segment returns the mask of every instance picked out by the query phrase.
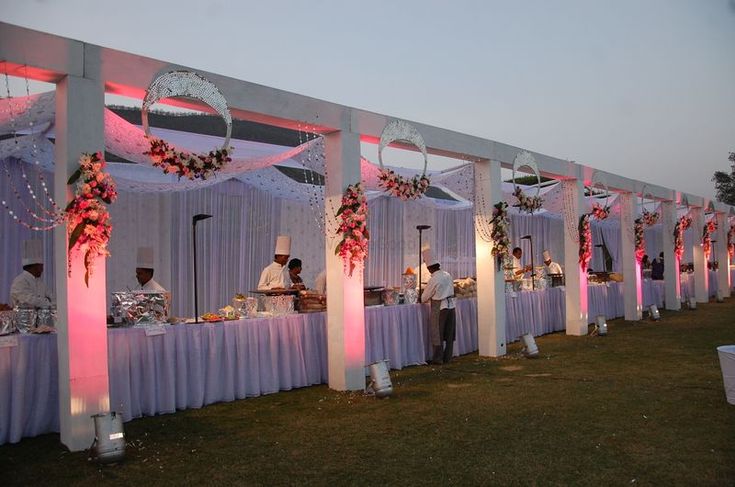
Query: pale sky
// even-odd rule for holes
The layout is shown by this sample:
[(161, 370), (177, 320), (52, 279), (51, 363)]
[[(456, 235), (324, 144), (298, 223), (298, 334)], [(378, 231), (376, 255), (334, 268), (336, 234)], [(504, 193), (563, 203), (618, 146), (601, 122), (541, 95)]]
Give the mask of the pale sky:
[(395, 1), (214, 1), (0, 0), (0, 17), (2, 21), (189, 66), (322, 99), (488, 138), (653, 183), (707, 197), (714, 195), (711, 177), (714, 170), (729, 170), (728, 151), (735, 151), (735, 0), (639, 0)]

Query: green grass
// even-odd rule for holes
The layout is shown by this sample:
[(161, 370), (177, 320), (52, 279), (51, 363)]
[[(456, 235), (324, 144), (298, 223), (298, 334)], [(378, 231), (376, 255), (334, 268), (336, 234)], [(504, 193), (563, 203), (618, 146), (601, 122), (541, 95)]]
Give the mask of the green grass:
[(356, 393), (341, 393), (319, 386), (133, 421), (124, 425), (128, 444), (124, 463), (103, 467), (88, 461), (85, 453), (69, 453), (59, 444), (58, 435), (47, 435), (0, 447), (0, 470), (4, 484), (95, 485), (104, 480), (119, 485), (349, 485), (508, 485), (735, 485), (735, 406), (726, 404), (716, 346), (735, 343), (735, 298), (721, 304), (700, 305), (698, 311), (662, 312), (661, 323), (610, 321), (608, 337), (568, 337), (560, 333), (536, 339), (542, 356), (533, 361), (518, 356), (520, 344), (511, 344), (508, 356), (496, 360), (468, 354), (443, 367), (421, 366), (391, 372), (395, 395), (382, 401)]

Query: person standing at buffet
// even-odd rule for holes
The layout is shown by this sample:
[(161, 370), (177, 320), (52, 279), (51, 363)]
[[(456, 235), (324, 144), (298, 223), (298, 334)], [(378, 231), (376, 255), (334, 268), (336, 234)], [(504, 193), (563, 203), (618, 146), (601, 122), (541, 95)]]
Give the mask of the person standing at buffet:
[(137, 251), (136, 278), (139, 285), (139, 290), (146, 291), (166, 292), (166, 289), (154, 280), (153, 281), (154, 269), (154, 251), (152, 247), (139, 247)]
[(315, 289), (318, 294), (324, 295), (326, 294), (327, 276), (326, 269), (323, 269), (317, 276), (315, 280)]
[(523, 278), (526, 273), (532, 271), (531, 265), (525, 266), (521, 265), (521, 258), (523, 253), (521, 247), (515, 247), (512, 252), (513, 257), (512, 262), (512, 269), (514, 278), (518, 280)]
[(543, 259), (547, 275), (553, 274), (558, 275), (562, 275), (563, 271), (561, 267), (557, 262), (553, 262), (551, 256), (550, 252), (547, 250), (543, 250)]
[(290, 283), (291, 289), (297, 289), (302, 290), (306, 288), (304, 284), (303, 280), (300, 276), (302, 269), (302, 262), (299, 258), (295, 258), (290, 260), (288, 264), (288, 272)]
[(48, 308), (54, 306), (54, 299), (53, 295), (47, 288), (45, 284), (41, 279), (44, 267), (43, 260), (43, 248), (41, 240), (27, 240), (23, 242), (22, 253), (22, 259), (23, 272), (14, 279), (11, 285), (10, 292), (11, 302), (12, 306), (30, 307), (39, 308)]
[(449, 273), (440, 269), (440, 263), (433, 257), (430, 249), (426, 249), (422, 252), (431, 276), (421, 296), (421, 302), (431, 302), (431, 307), (429, 329), (430, 338), (433, 349), (432, 364), (448, 363), (452, 359), (456, 325), (455, 306), (454, 285), (452, 277)]
[(284, 289), (286, 281), (286, 265), (289, 261), (290, 253), (291, 241), (290, 237), (281, 235), (277, 237), (274, 255), (274, 262), (264, 268), (261, 274), (257, 288), (259, 291), (277, 289)]

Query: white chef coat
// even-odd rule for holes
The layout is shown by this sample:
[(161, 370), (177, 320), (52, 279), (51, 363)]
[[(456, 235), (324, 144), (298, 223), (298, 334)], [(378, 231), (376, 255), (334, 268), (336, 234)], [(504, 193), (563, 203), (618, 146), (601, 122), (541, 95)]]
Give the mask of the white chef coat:
[(274, 261), (262, 270), (257, 289), (260, 290), (268, 290), (276, 288), (285, 288), (285, 279), (286, 267)]
[(512, 256), (512, 270), (514, 279), (519, 279), (523, 278), (524, 274), (516, 274), (518, 270), (519, 271), (523, 269), (523, 265), (521, 264), (521, 260), (517, 258), (514, 256)]
[(54, 304), (54, 299), (52, 293), (47, 289), (45, 284), (41, 278), (36, 278), (29, 272), (25, 270), (12, 281), (10, 292), (12, 306), (29, 306), (41, 308), (48, 308)]
[(546, 265), (546, 270), (547, 274), (563, 274), (563, 271), (561, 267), (558, 263), (552, 261), (547, 267)]
[(317, 276), (315, 280), (315, 290), (320, 294), (326, 294), (326, 285), (327, 279), (326, 274), (326, 270), (322, 270)]
[(140, 289), (144, 291), (166, 292), (166, 289), (162, 287), (159, 283), (152, 279), (151, 279), (143, 285)]
[(422, 293), (421, 302), (428, 302), (430, 298), (431, 300), (441, 301), (440, 309), (455, 309), (454, 288), (453, 279), (449, 273), (440, 269), (433, 273)]

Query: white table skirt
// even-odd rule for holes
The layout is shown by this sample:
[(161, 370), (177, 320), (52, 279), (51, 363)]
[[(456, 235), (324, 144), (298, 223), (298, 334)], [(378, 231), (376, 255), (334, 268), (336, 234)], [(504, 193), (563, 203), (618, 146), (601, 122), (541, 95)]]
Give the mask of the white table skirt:
[(57, 342), (55, 333), (46, 335), (14, 335), (18, 340), (18, 345), (13, 347), (0, 348), (0, 444), (18, 442), (23, 437), (29, 437), (59, 430), (57, 354)]
[(565, 330), (565, 290), (560, 287), (540, 290), (515, 292), (515, 296), (507, 292), (505, 297), (506, 303), (506, 342), (509, 343), (517, 340), (523, 335), (530, 332), (533, 336), (538, 336), (556, 331)]

